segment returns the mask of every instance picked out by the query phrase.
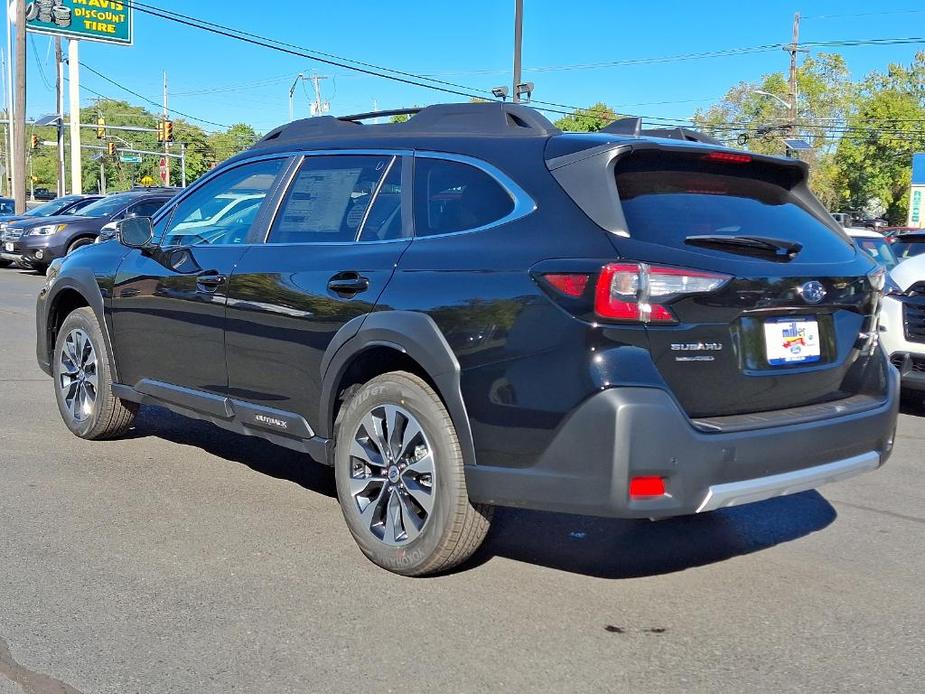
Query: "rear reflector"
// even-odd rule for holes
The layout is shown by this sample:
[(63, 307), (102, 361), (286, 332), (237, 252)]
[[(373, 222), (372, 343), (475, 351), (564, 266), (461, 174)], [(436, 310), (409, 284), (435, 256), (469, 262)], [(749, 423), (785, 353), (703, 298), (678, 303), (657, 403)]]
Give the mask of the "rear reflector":
[(651, 476), (649, 477), (635, 477), (630, 480), (629, 489), (629, 494), (630, 498), (652, 497), (665, 496), (666, 490), (663, 477)]
[(554, 288), (563, 294), (570, 297), (579, 297), (583, 295), (587, 286), (589, 278), (589, 274), (569, 273), (559, 273), (555, 274), (545, 274), (544, 277)]
[(750, 163), (752, 159), (751, 155), (726, 152), (711, 152), (703, 157), (704, 160), (717, 162), (732, 163)]

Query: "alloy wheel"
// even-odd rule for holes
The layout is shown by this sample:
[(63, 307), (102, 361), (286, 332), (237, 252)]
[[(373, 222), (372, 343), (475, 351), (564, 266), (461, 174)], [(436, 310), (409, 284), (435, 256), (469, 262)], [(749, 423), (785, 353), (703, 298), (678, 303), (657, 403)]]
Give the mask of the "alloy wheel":
[(378, 540), (392, 546), (405, 545), (419, 536), (430, 518), (434, 504), (436, 472), (432, 449), (420, 424), (410, 412), (396, 405), (382, 405), (374, 408), (363, 417), (351, 440), (350, 457), (350, 495), (358, 510), (363, 525)]
[(60, 369), (58, 383), (67, 411), (74, 422), (82, 423), (92, 416), (96, 405), (99, 385), (97, 354), (89, 337), (85, 331), (80, 329), (72, 329), (66, 337), (59, 355)]

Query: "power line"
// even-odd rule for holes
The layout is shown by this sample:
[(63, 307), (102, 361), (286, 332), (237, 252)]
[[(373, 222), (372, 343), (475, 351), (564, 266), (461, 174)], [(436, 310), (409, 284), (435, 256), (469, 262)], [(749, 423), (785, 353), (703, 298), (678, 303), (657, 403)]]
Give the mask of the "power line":
[[(108, 82), (134, 96), (150, 104), (161, 107), (161, 104), (131, 89), (112, 79), (81, 61), (80, 65), (102, 79)], [(201, 118), (192, 115), (169, 107), (169, 112), (203, 123), (225, 129), (229, 128), (230, 126)]]
[(390, 68), (385, 68), (361, 61), (349, 59), (283, 42), (260, 35), (141, 3), (134, 0), (129, 0), (125, 4), (147, 14), (212, 33), (292, 55), (394, 81), (469, 98), (484, 98), (484, 94), (489, 94), (489, 90), (477, 89)]

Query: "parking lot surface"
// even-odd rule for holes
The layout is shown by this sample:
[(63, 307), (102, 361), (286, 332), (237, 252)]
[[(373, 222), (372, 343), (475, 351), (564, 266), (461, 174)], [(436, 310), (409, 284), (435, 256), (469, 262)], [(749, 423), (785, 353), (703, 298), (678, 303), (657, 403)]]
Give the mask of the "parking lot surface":
[(0, 694), (204, 692), (474, 691), (925, 692), (925, 407), (904, 408), (894, 455), (883, 470), (814, 491), (697, 517), (657, 522), (608, 520), (500, 509), (487, 542), (472, 561), (451, 575), (409, 580), (384, 572), (363, 558), (345, 527), (335, 497), (332, 472), (297, 454), (153, 408), (145, 408), (125, 440), (91, 443), (72, 437), (58, 417), (50, 380), (35, 366), (33, 305), (43, 278), (22, 270), (0, 269)]

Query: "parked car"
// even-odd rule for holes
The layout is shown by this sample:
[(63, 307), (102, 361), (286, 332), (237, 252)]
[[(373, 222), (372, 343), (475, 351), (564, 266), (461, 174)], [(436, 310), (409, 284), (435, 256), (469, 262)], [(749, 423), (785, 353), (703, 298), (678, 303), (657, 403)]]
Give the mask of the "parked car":
[[(900, 380), (877, 342), (876, 317), (886, 272), (858, 248), (807, 189), (808, 166), (799, 160), (743, 153), (687, 130), (648, 132), (619, 121), (598, 134), (563, 133), (538, 112), (519, 104), (431, 105), (401, 124), (360, 124), (366, 116), (310, 118), (277, 128), (250, 149), (209, 172), (152, 217), (120, 220), (117, 242), (97, 244), (54, 264), (37, 302), (38, 363), (53, 379), (59, 412), (70, 431), (86, 440), (120, 436), (131, 424), (141, 403), (153, 403), (294, 449), (334, 467), (338, 497), (348, 527), (365, 556), (386, 569), (411, 576), (444, 571), (469, 558), (485, 537), (495, 505), (627, 518), (656, 518), (701, 513), (811, 488), (877, 468), (891, 455)], [(183, 238), (174, 233), (221, 198), (244, 193), (264, 196), (247, 223)]]
[(892, 245), (894, 253), (899, 261), (901, 262), (908, 258), (925, 253), (925, 231), (901, 233), (896, 239)]
[(883, 300), (880, 322), (880, 334), (882, 343), (891, 361), (900, 370), (903, 395), (921, 400), (925, 395), (925, 253), (905, 260), (891, 271), (886, 294)]
[(59, 197), (26, 211), (21, 215), (16, 215), (12, 213), (0, 215), (0, 231), (4, 230), (11, 222), (26, 220), (36, 217), (46, 217), (55, 215), (68, 214), (75, 212), (80, 209), (103, 197), (99, 195), (81, 195), (73, 194)]
[(15, 214), (15, 200), (8, 198), (4, 198), (0, 197), (0, 215), (10, 215)]
[(50, 201), (56, 198), (56, 193), (47, 188), (43, 187), (37, 187), (32, 192), (32, 199), (36, 200), (45, 201)]
[(43, 273), (53, 260), (64, 256), (83, 246), (92, 244), (103, 226), (109, 222), (131, 217), (153, 215), (171, 196), (166, 192), (129, 191), (101, 198), (71, 214), (28, 219), (10, 223), (4, 234), (3, 247), (0, 258), (9, 261), (14, 261)]
[(867, 229), (850, 227), (845, 230), (854, 240), (856, 245), (868, 254), (889, 271), (899, 263), (894, 253), (889, 242), (881, 233)]

